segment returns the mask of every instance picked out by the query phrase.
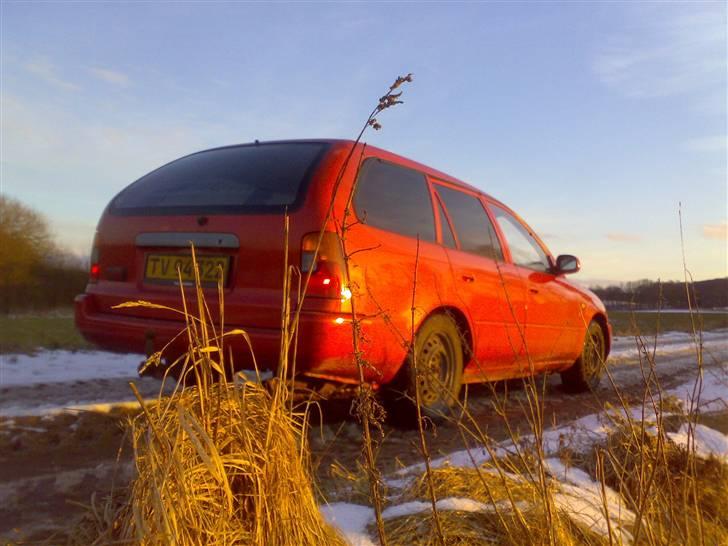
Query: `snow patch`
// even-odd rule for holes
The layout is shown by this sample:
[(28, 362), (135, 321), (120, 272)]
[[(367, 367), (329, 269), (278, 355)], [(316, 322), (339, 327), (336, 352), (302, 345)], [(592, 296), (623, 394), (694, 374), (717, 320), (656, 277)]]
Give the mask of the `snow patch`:
[[(699, 409), (703, 412), (715, 412), (728, 410), (728, 365), (724, 365), (706, 371), (703, 378), (699, 396), (696, 400), (699, 404)], [(682, 406), (686, 411), (690, 409), (695, 387), (695, 381), (691, 381), (672, 389), (668, 390), (666, 394), (676, 397)]]
[(631, 543), (632, 535), (626, 528), (634, 523), (636, 515), (626, 507), (622, 497), (615, 491), (607, 486), (595, 481), (585, 472), (577, 468), (565, 466), (560, 459), (550, 458), (543, 460), (548, 472), (558, 483), (559, 489), (553, 496), (557, 508), (573, 520), (594, 532), (605, 537), (612, 535), (619, 535), (619, 543)]
[[(0, 416), (7, 417), (42, 416), (42, 420), (50, 420), (56, 415), (63, 413), (94, 412), (99, 413), (108, 413), (115, 409), (134, 409), (139, 408), (138, 402), (134, 399), (127, 399), (110, 402), (86, 403), (79, 404), (72, 402), (67, 404), (59, 405), (23, 406), (11, 406), (0, 409)], [(156, 398), (152, 399), (145, 399), (146, 402), (154, 402)]]
[(136, 378), (138, 365), (146, 358), (142, 355), (132, 354), (122, 354), (100, 351), (77, 351), (56, 350), (52, 351), (41, 351), (33, 355), (15, 354), (0, 355), (0, 387), (41, 384), (46, 383), (60, 383), (95, 379), (118, 378)]
[(413, 480), (412, 477), (406, 477), (404, 478), (384, 478), (384, 482), (387, 487), (394, 489), (400, 489), (398, 490), (404, 489), (410, 485)]
[(375, 546), (374, 542), (370, 538), (366, 531), (367, 526), (375, 519), (374, 510), (368, 506), (357, 505), (343, 502), (320, 505), (319, 509), (327, 523), (339, 529), (344, 537), (351, 546)]
[(720, 432), (701, 424), (695, 425), (692, 439), (690, 439), (689, 428), (688, 424), (683, 424), (677, 433), (667, 433), (668, 437), (676, 444), (686, 448), (694, 446), (695, 454), (700, 457), (707, 458), (713, 456), (725, 463), (728, 463), (728, 436)]
[[(691, 333), (681, 332), (665, 332), (657, 336), (656, 356), (696, 352), (696, 341)], [(639, 358), (640, 350), (634, 336), (614, 338), (609, 358), (615, 360), (626, 360)], [(727, 330), (721, 330), (702, 332), (702, 341), (704, 349), (713, 349), (724, 350), (728, 349), (728, 342), (726, 338)], [(651, 356), (654, 346), (655, 336), (643, 336), (647, 351)]]
[[(375, 515), (372, 507), (340, 502), (322, 505), (319, 508), (325, 520), (331, 525), (337, 528), (351, 546), (374, 546), (372, 539), (366, 532), (367, 527), (375, 521)], [(436, 501), (436, 510), (449, 511), (456, 511), (472, 513), (477, 512), (493, 512), (497, 509), (508, 511), (513, 509), (511, 503), (506, 501), (499, 502), (495, 505), (483, 503), (469, 498), (451, 497)], [(381, 514), (384, 519), (396, 518), (431, 511), (432, 507), (431, 502), (419, 501), (411, 501), (386, 508)], [(519, 502), (515, 504), (519, 510), (528, 506), (526, 502)]]

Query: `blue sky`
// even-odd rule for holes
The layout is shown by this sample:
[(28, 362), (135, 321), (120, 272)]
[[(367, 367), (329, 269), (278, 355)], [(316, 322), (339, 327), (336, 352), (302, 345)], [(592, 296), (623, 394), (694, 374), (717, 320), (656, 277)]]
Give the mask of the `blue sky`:
[(124, 186), (159, 165), (187, 153), (217, 145), (268, 139), (354, 136), (372, 106), (397, 75), (413, 71), (416, 80), (405, 90), (405, 104), (382, 115), (383, 130), (366, 136), (366, 140), (464, 179), (511, 205), (543, 236), (554, 253), (576, 253), (583, 261), (582, 280), (678, 279), (682, 277), (678, 205), (681, 201), (688, 267), (696, 279), (727, 275), (726, 8), (724, 3), (363, 3), (1, 3), (2, 191), (46, 213), (63, 244), (77, 252), (87, 254), (96, 221), (108, 201)]

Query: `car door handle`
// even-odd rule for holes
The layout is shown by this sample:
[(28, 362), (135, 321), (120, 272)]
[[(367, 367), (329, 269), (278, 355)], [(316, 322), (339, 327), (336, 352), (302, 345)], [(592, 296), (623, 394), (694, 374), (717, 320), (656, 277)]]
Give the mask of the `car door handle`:
[(539, 290), (535, 288), (529, 288), (529, 292), (532, 294), (538, 294), (539, 292)]
[(475, 277), (474, 275), (470, 275), (464, 274), (466, 275), (462, 275), (463, 282), (464, 281), (468, 283), (472, 283), (475, 282)]

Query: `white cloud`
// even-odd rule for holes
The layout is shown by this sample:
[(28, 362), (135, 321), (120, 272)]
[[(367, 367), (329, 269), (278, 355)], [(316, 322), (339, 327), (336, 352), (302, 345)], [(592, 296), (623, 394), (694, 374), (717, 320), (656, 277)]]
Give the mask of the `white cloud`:
[(728, 241), (728, 224), (727, 220), (717, 224), (707, 224), (703, 226), (703, 234), (705, 238), (715, 240)]
[(641, 98), (690, 94), (699, 95), (695, 103), (704, 101), (705, 95), (716, 96), (715, 89), (720, 88), (724, 106), (726, 74), (726, 10), (724, 4), (676, 4), (669, 6), (661, 3), (656, 5), (638, 4), (632, 13), (635, 17), (629, 32), (624, 31), (610, 37), (596, 57), (593, 67), (596, 74), (601, 81), (624, 95)]
[(614, 242), (637, 242), (641, 241), (641, 237), (635, 234), (621, 233), (616, 232), (614, 233), (608, 233), (606, 236), (607, 239)]
[(104, 68), (94, 67), (89, 69), (92, 74), (97, 78), (107, 83), (108, 83), (125, 87), (130, 84), (130, 80), (128, 76), (121, 72)]
[(80, 89), (80, 86), (64, 79), (59, 75), (56, 67), (47, 59), (41, 58), (24, 63), (23, 68), (48, 83), (61, 89), (75, 91)]
[(701, 137), (690, 139), (685, 143), (685, 147), (689, 150), (697, 152), (721, 152), (725, 153), (728, 149), (728, 138), (724, 135), (714, 135), (710, 136)]

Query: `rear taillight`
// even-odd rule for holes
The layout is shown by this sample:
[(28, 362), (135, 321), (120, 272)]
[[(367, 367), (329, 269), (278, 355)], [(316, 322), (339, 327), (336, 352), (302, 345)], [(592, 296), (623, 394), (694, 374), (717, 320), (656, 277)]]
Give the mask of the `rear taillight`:
[(324, 262), (319, 262), (313, 273), (309, 282), (308, 293), (311, 296), (318, 296), (335, 298), (340, 294), (342, 282), (341, 279), (341, 273), (335, 265)]
[(99, 252), (98, 247), (94, 246), (92, 250), (90, 259), (89, 278), (89, 283), (94, 283), (98, 281), (100, 275), (99, 256)]
[(346, 284), (346, 278), (345, 265), (338, 235), (334, 232), (324, 232), (321, 241), (318, 253), (314, 258), (316, 247), (320, 236), (319, 232), (305, 234), (302, 241), (301, 258), (301, 269), (305, 278), (307, 272), (312, 271), (307, 292), (308, 296), (318, 297), (337, 298), (346, 303), (351, 297), (351, 293)]

